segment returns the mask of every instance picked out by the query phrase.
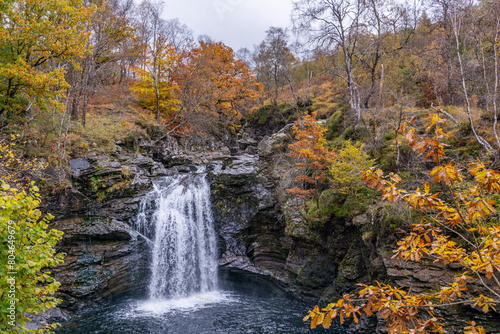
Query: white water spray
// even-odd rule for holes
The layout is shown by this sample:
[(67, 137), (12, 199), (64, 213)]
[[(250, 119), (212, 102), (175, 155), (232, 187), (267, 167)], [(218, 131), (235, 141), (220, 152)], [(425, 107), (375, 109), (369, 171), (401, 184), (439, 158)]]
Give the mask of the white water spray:
[(217, 290), (217, 246), (210, 200), (210, 187), (205, 175), (187, 175), (167, 177), (154, 184), (154, 188), (142, 201), (137, 221), (137, 230), (152, 240), (153, 244), (151, 270), (151, 279), (149, 287), (149, 296), (151, 300), (174, 299), (188, 297), (195, 294), (213, 291)]

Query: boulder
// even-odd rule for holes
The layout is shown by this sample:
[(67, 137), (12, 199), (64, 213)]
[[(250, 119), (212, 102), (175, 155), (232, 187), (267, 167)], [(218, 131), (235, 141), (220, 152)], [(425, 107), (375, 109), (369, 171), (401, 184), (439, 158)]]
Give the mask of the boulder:
[(258, 148), (259, 155), (266, 157), (272, 156), (272, 155), (277, 153), (286, 151), (289, 143), (291, 142), (293, 129), (293, 124), (289, 124), (281, 130), (273, 135), (264, 137), (264, 139), (259, 143)]
[(71, 171), (73, 176), (75, 177), (79, 177), (82, 171), (85, 171), (91, 168), (91, 164), (85, 159), (81, 158), (77, 159), (74, 159), (69, 162)]

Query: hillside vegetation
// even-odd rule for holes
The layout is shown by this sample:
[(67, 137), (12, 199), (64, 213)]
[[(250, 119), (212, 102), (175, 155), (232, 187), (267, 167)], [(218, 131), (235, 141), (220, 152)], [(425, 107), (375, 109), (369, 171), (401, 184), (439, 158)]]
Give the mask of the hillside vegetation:
[[(294, 180), (287, 193), (303, 227), (318, 228), (334, 217), (349, 219), (388, 200), (398, 213), (411, 207), (413, 214), (395, 216), (390, 226), (409, 234), (394, 247), (399, 258), (415, 261), (430, 259), (459, 268), (454, 282), (425, 294), (413, 294), (410, 290), (375, 283), (364, 285), (356, 296), (348, 295), (323, 309), (315, 308), (308, 316), (313, 328), (321, 324), (327, 329), (334, 317), (346, 318), (377, 313), (385, 319), (390, 333), (445, 333), (444, 320), (436, 317), (433, 308), (458, 303), (492, 312), (500, 303), (500, 231), (498, 216), (500, 183), (498, 122), (500, 86), (500, 2), (488, 0), (429, 0), (419, 6), (375, 0), (294, 0), (291, 27), (270, 27), (264, 40), (253, 49), (233, 50), (222, 42), (203, 36), (195, 40), (191, 30), (177, 20), (163, 20), (164, 3), (145, 0), (137, 4), (130, 0), (11, 0), (1, 2), (0, 51), (0, 190), (2, 254), (9, 254), (9, 235), (17, 233), (24, 243), (18, 247), (32, 247), (33, 252), (17, 258), (14, 269), (4, 255), (0, 266), (19, 273), (16, 287), (22, 291), (23, 303), (7, 295), (12, 284), (3, 281), (0, 288), (2, 333), (26, 332), (26, 328), (7, 325), (9, 307), (14, 304), (19, 326), (25, 326), (29, 315), (54, 307), (58, 301), (51, 297), (59, 285), (45, 269), (61, 262), (63, 256), (55, 254), (54, 246), (61, 236), (56, 230), (46, 232), (51, 216), (40, 213), (38, 182), (44, 195), (52, 195), (72, 184), (66, 176), (69, 160), (95, 152), (110, 155), (122, 149), (141, 154), (140, 142), (173, 140), (190, 147), (211, 142), (223, 147), (232, 155), (242, 154), (241, 139), (250, 134), (258, 141), (293, 123), (294, 142), (285, 151), (296, 167), (289, 171)], [(471, 281), (483, 285), (485, 294), (463, 295)], [(464, 323), (465, 333), (485, 333), (480, 323)]]

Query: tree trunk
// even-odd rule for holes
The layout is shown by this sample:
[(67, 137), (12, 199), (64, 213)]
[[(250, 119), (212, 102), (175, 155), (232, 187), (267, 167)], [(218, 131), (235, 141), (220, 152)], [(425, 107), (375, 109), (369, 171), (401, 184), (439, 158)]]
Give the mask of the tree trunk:
[(86, 124), (86, 114), (88, 102), (89, 97), (88, 88), (87, 86), (86, 92), (85, 90), (83, 105), (82, 110), (82, 116), (81, 123), (84, 128), (85, 128)]
[(351, 81), (351, 82), (348, 83), (349, 97), (349, 103), (351, 108), (354, 113), (355, 117), (355, 126), (357, 127), (361, 119), (360, 101), (359, 92), (355, 83)]
[(356, 84), (354, 81), (354, 74), (352, 70), (352, 64), (348, 54), (344, 47), (344, 53), (347, 76), (347, 80), (349, 96), (349, 102), (351, 109), (354, 113), (355, 117), (355, 126), (358, 126), (361, 119), (360, 104), (359, 92)]
[(89, 96), (89, 83), (90, 79), (91, 63), (90, 59), (86, 61), (86, 70), (85, 79), (83, 87), (84, 93), (84, 98), (82, 110), (82, 118), (81, 123), (84, 128), (85, 128), (86, 124), (86, 114)]
[(460, 50), (459, 28), (458, 16), (459, 14), (455, 12), (455, 15), (452, 19), (453, 30), (455, 37), (456, 46), (456, 50), (459, 62), (460, 71), (462, 82), (462, 87), (466, 104), (467, 112), (472, 131), (476, 139), (480, 144), (488, 153), (492, 153), (493, 149), (489, 143), (477, 133), (472, 117), (471, 113), (471, 109), (468, 92), (465, 79), (464, 67)]
[(384, 81), (385, 69), (383, 63), (381, 66), (381, 77), (380, 81), (379, 90), (378, 101), (377, 106), (379, 109), (383, 109), (383, 104), (382, 100), (384, 85)]
[(156, 76), (155, 80), (155, 84), (156, 102), (156, 115), (155, 119), (158, 120), (160, 120), (160, 95), (158, 85), (158, 80)]
[(371, 86), (369, 92), (365, 98), (364, 103), (364, 108), (367, 109), (369, 108), (369, 103), (371, 98), (375, 92), (376, 90), (376, 71), (377, 67), (380, 57), (378, 47), (377, 45), (376, 55), (375, 58), (374, 63), (370, 70), (371, 80)]
[(496, 27), (495, 34), (495, 39), (493, 44), (494, 50), (494, 60), (495, 66), (494, 70), (495, 74), (495, 84), (493, 96), (494, 121), (493, 131), (495, 136), (498, 148), (500, 149), (500, 142), (499, 137), (497, 132), (498, 116), (498, 108), (497, 101), (498, 97), (499, 81), (499, 69), (498, 44), (500, 25), (500, 17), (497, 17)]

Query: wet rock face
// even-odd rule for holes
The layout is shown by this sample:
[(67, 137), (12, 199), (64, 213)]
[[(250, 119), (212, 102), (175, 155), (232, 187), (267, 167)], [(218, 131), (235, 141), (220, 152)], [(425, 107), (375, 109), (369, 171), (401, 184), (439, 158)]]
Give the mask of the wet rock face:
[[(453, 270), (430, 263), (413, 263), (392, 259), (394, 245), (401, 236), (382, 226), (381, 217), (372, 217), (369, 211), (351, 219), (333, 217), (323, 226), (314, 228), (300, 222), (300, 218), (290, 208), (285, 189), (290, 187), (294, 165), (289, 162), (284, 153), (291, 139), (290, 127), (272, 136), (266, 136), (255, 149), (259, 154), (228, 158), (210, 173), (212, 184), (212, 201), (220, 238), (221, 266), (239, 269), (271, 277), (288, 291), (310, 302), (312, 307), (319, 302), (323, 304), (339, 299), (346, 293), (355, 293), (358, 289), (357, 283), (387, 282), (397, 286), (413, 286), (415, 291), (428, 291), (447, 284), (454, 275)], [(486, 322), (488, 329), (500, 328), (498, 317), (485, 315), (471, 308), (453, 307), (439, 312), (454, 332), (460, 332), (466, 319), (490, 319)], [(363, 317), (359, 324), (347, 324), (353, 333), (369, 334), (386, 332), (383, 319)]]
[(162, 164), (144, 156), (129, 156), (123, 155), (113, 158), (93, 154), (70, 162), (72, 184), (43, 203), (44, 210), (51, 213), (56, 217), (52, 223), (53, 227), (64, 232), (63, 239), (57, 244), (57, 251), (66, 254), (65, 263), (52, 270), (57, 280), (62, 283), (58, 293), (63, 300), (62, 307), (68, 310), (76, 310), (126, 294), (145, 293), (148, 282), (149, 269), (147, 265), (150, 251), (144, 238), (137, 234), (131, 226), (136, 215), (142, 196), (150, 190), (154, 179), (168, 173)]
[[(209, 174), (212, 184), (212, 201), (220, 239), (221, 266), (235, 268), (270, 276), (288, 291), (309, 301), (316, 302), (320, 296), (341, 296), (346, 286), (354, 286), (360, 278), (368, 277), (370, 271), (363, 266), (370, 260), (364, 258), (361, 250), (356, 254), (354, 245), (359, 245), (359, 237), (355, 228), (349, 227), (342, 221), (331, 222), (321, 228), (310, 230), (295, 234), (287, 233), (286, 228), (289, 214), (281, 198), (285, 199), (284, 188), (280, 183), (284, 178), (283, 171), (286, 167), (276, 163), (276, 156), (271, 155), (262, 143), (259, 147), (264, 156), (243, 155), (224, 162), (219, 168)], [(280, 151), (287, 145), (282, 136), (276, 136), (265, 139), (270, 146)], [(351, 262), (344, 261), (348, 254), (356, 257)]]
[[(156, 178), (173, 173), (200, 173), (200, 166), (205, 166), (211, 183), (211, 197), (219, 240), (220, 266), (268, 276), (288, 291), (314, 305), (331, 301), (358, 290), (357, 283), (389, 282), (399, 286), (412, 286), (423, 291), (445, 284), (453, 273), (449, 269), (429, 264), (423, 265), (393, 260), (391, 247), (400, 237), (380, 225), (380, 220), (366, 213), (351, 219), (333, 217), (321, 227), (311, 227), (300, 222), (300, 216), (290, 207), (286, 189), (291, 187), (295, 165), (287, 157), (285, 152), (291, 140), (291, 125), (274, 135), (267, 136), (259, 143), (247, 137), (241, 144), (247, 153), (233, 156), (224, 150), (188, 154), (172, 144), (158, 147), (156, 143), (146, 143), (147, 156), (125, 154), (122, 149), (113, 157), (91, 155), (70, 161), (72, 185), (44, 202), (44, 210), (55, 215), (54, 227), (65, 232), (63, 239), (57, 246), (59, 251), (67, 254), (65, 263), (52, 271), (62, 284), (58, 291), (63, 300), (62, 308), (74, 310), (126, 294), (144, 293), (149, 280), (149, 249), (146, 241), (131, 228), (143, 195), (150, 191)], [(456, 307), (444, 310), (442, 316), (458, 329), (464, 320), (474, 317), (478, 320), (487, 317), (475, 310)], [(383, 321), (372, 316), (350, 326), (353, 333), (384, 333)], [(494, 318), (487, 321), (493, 328), (500, 328), (500, 322)]]
[(284, 268), (288, 251), (288, 242), (287, 237), (283, 232), (283, 218), (278, 206), (274, 191), (275, 185), (274, 181), (262, 173), (261, 166), (256, 155), (242, 155), (223, 161), (219, 168), (209, 174), (211, 182), (212, 200), (217, 227), (220, 238), (221, 265), (228, 266), (273, 276), (279, 279), (280, 270)]
[(143, 267), (147, 260), (148, 250), (144, 240), (125, 223), (115, 220), (73, 218), (56, 222), (54, 227), (64, 232), (65, 236), (58, 246), (58, 250), (66, 253), (65, 262), (53, 270), (55, 276), (62, 285), (58, 291), (62, 296), (64, 300), (62, 307), (71, 310), (79, 309), (88, 303), (98, 302), (127, 293), (144, 291), (147, 283), (143, 278), (148, 269)]

